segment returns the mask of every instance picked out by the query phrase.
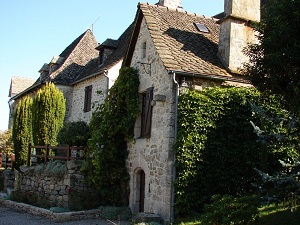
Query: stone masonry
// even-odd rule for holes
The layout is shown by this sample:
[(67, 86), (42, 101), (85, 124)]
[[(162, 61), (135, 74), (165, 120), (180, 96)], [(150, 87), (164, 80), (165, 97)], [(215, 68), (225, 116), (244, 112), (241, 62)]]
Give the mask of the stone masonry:
[(96, 192), (88, 185), (83, 174), (80, 171), (83, 161), (67, 161), (67, 171), (64, 175), (60, 176), (53, 175), (53, 176), (48, 175), (43, 172), (39, 173), (35, 172), (36, 166), (26, 167), (25, 166), (20, 168), (20, 172), (16, 174), (16, 178), (15, 191), (41, 199), (47, 202), (53, 207), (60, 207), (72, 210), (79, 210), (87, 208), (91, 208), (97, 204), (98, 200)]
[[(138, 69), (140, 81), (139, 92), (142, 93), (150, 87), (154, 87), (154, 99), (159, 99), (153, 102), (151, 138), (140, 138), (141, 122), (141, 118), (138, 118), (135, 125), (135, 142), (128, 145), (129, 154), (127, 163), (131, 177), (130, 182), (130, 207), (133, 213), (139, 212), (139, 207), (140, 201), (144, 201), (144, 212), (154, 213), (159, 215), (167, 222), (170, 217), (172, 200), (171, 197), (172, 190), (173, 152), (173, 146), (175, 139), (174, 127), (175, 105), (175, 86), (172, 80), (172, 76), (167, 74), (166, 70), (158, 56), (146, 25), (143, 20), (132, 61), (132, 66)], [(143, 200), (140, 196), (140, 175), (142, 170), (145, 175), (145, 195)], [(151, 68), (142, 65), (138, 62), (147, 63), (151, 63)], [(146, 57), (142, 59), (145, 43), (146, 41)]]

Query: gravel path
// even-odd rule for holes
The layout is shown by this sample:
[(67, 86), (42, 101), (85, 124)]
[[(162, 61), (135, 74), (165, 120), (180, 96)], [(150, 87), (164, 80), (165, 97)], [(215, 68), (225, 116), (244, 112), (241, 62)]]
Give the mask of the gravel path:
[(66, 225), (120, 225), (113, 222), (97, 219), (88, 219), (76, 221), (72, 221), (59, 223), (43, 217), (36, 216), (23, 212), (1, 206), (0, 207), (0, 225), (51, 225), (55, 224)]

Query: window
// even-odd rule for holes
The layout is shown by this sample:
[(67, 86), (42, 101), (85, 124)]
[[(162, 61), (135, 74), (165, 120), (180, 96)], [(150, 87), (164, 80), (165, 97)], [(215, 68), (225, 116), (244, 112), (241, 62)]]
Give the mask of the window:
[(85, 91), (84, 106), (84, 112), (89, 112), (91, 110), (91, 106), (92, 90), (92, 85), (85, 87)]
[(143, 42), (142, 47), (142, 59), (146, 58), (146, 51), (147, 43), (145, 42)]
[(104, 49), (101, 49), (99, 53), (99, 65), (102, 65), (104, 62)]
[(153, 88), (148, 88), (146, 92), (142, 95), (142, 108), (141, 127), (141, 137), (145, 138), (149, 138), (151, 134), (151, 129), (152, 111), (152, 107), (151, 103), (153, 99)]
[(207, 27), (203, 24), (199, 23), (194, 23), (197, 28), (200, 32), (209, 33), (209, 31)]

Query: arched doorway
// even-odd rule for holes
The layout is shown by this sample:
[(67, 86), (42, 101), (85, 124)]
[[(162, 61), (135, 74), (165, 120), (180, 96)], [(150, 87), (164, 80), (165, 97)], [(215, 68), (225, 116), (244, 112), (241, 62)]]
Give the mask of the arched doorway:
[(139, 204), (139, 212), (144, 212), (145, 198), (145, 174), (143, 170), (139, 170), (137, 174), (137, 196)]

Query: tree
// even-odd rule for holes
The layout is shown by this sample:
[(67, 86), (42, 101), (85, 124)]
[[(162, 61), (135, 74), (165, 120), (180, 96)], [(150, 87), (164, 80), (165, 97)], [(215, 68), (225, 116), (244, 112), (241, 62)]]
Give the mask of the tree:
[(300, 38), (300, 0), (267, 0), (262, 8), (262, 18), (260, 23), (254, 24), (254, 28), (258, 31), (259, 44), (255, 44), (249, 45), (245, 52), (250, 58), (250, 62), (246, 65), (245, 74), (249, 76), (253, 84), (261, 91), (270, 91), (283, 97), (285, 105), (288, 109), (299, 115), (300, 111), (299, 103), (300, 91), (300, 83), (299, 79), (300, 71)]
[(3, 132), (1, 130), (0, 133), (0, 153), (5, 153), (9, 154), (13, 152), (13, 145), (12, 136), (12, 132), (11, 130), (7, 130)]
[(27, 96), (26, 96), (20, 100), (17, 107), (14, 117), (12, 135), (14, 146), (16, 165), (17, 169), (20, 166), (25, 165), (26, 163), (28, 147), (28, 144), (32, 142), (32, 103), (33, 101), (31, 97)]
[(60, 130), (63, 126), (65, 116), (66, 106), (66, 102), (62, 92), (52, 83), (47, 83), (43, 88), (39, 90), (37, 94), (33, 100), (33, 107), (32, 105), (33, 113), (33, 141), (35, 145), (46, 145), (44, 144), (57, 145), (57, 135)]

